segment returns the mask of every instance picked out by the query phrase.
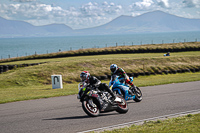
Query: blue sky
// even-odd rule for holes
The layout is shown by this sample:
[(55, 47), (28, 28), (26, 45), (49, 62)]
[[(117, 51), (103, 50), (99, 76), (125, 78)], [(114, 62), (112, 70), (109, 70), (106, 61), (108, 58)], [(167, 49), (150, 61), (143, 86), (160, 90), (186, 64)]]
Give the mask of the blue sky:
[(50, 24), (54, 23), (65, 24), (69, 26), (74, 29), (79, 29), (93, 27), (101, 25), (109, 22), (117, 17), (122, 15), (135, 16), (140, 15), (144, 13), (156, 10), (160, 10), (178, 16), (188, 18), (195, 18), (200, 19), (200, 0), (107, 0), (103, 1), (99, 0), (0, 0), (0, 17), (2, 17), (11, 20), (20, 20), (25, 21), (37, 26)]

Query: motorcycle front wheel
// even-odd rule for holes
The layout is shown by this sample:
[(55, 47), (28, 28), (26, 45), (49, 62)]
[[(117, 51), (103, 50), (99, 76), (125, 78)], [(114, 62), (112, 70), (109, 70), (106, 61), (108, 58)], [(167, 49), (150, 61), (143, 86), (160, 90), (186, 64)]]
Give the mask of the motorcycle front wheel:
[(142, 101), (142, 94), (141, 90), (137, 87), (134, 88), (136, 89), (132, 92), (135, 94), (135, 99), (132, 99), (136, 102), (138, 102)]
[(82, 102), (82, 107), (85, 113), (89, 116), (93, 117), (97, 117), (98, 116), (100, 112), (99, 109), (96, 104), (92, 102), (93, 105), (92, 106), (89, 102), (89, 100), (85, 101)]

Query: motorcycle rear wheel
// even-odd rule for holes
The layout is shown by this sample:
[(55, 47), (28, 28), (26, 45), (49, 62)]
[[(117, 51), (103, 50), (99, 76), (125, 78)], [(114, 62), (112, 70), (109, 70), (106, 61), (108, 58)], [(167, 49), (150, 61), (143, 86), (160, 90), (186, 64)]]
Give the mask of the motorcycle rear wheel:
[(118, 109), (117, 107), (116, 111), (121, 114), (126, 113), (127, 113), (129, 108), (128, 109), (128, 104), (127, 104), (125, 99), (122, 97), (118, 95), (116, 96), (122, 100), (122, 102), (117, 102), (118, 104)]
[(92, 104), (96, 105), (96, 107), (92, 107), (89, 103), (88, 101), (83, 101), (82, 103), (82, 107), (85, 113), (89, 116), (93, 117), (97, 117), (98, 116), (100, 112), (99, 109), (95, 103)]

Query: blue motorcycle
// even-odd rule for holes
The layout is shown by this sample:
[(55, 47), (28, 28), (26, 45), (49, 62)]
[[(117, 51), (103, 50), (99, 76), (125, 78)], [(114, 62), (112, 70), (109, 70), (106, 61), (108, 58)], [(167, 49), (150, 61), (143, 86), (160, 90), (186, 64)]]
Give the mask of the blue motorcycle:
[[(123, 97), (126, 101), (128, 100), (132, 100), (132, 99), (136, 102), (140, 102), (142, 99), (142, 94), (141, 90), (137, 87), (135, 86), (134, 88), (130, 88), (129, 85), (128, 86), (125, 82), (125, 79), (123, 78), (119, 78), (119, 76), (115, 75), (114, 74), (111, 78), (110, 83), (109, 81), (110, 90), (111, 88), (114, 93), (119, 95)], [(133, 77), (130, 77), (131, 82), (133, 82)]]

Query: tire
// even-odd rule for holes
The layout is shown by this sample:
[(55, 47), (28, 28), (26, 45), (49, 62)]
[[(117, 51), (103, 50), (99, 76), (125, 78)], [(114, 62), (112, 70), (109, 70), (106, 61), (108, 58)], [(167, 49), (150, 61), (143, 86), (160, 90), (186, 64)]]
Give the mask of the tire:
[(132, 99), (136, 102), (138, 102), (142, 101), (142, 94), (141, 90), (137, 87), (136, 87), (133, 93), (135, 94), (135, 99)]
[(92, 104), (96, 105), (96, 107), (92, 107), (89, 103), (88, 101), (83, 101), (82, 103), (82, 107), (85, 113), (89, 116), (93, 117), (97, 117), (98, 116), (100, 112), (99, 109), (95, 103)]
[(128, 104), (126, 102), (124, 98), (118, 95), (116, 96), (119, 98), (124, 102), (121, 102), (123, 103), (117, 102), (118, 103), (118, 107), (117, 107), (116, 111), (121, 114), (127, 113), (129, 108), (128, 109)]

